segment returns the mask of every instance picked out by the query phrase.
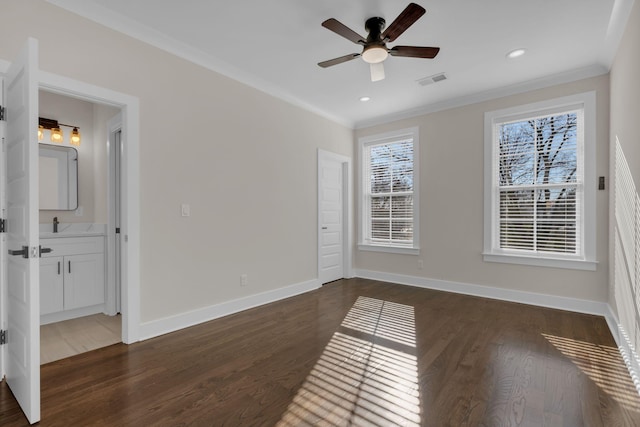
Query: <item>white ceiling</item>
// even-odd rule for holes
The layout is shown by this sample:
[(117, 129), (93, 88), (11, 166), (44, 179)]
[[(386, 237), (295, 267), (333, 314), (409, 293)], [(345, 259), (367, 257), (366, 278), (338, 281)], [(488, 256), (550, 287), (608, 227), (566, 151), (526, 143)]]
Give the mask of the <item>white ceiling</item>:
[[(607, 73), (634, 0), (417, 0), (428, 12), (390, 45), (440, 46), (441, 50), (436, 59), (389, 57), (385, 62), (386, 79), (371, 83), (368, 65), (360, 58), (325, 69), (318, 67), (318, 62), (351, 53), (359, 53), (362, 48), (320, 26), (325, 19), (334, 18), (365, 37), (364, 21), (375, 15), (385, 18), (389, 25), (410, 1), (372, 0), (226, 0), (48, 0), (54, 4), (183, 57), (349, 126), (358, 127), (570, 80)], [(417, 80), (444, 71), (448, 80), (426, 86), (418, 85)], [(522, 47), (527, 49), (526, 56), (513, 60), (505, 59), (506, 52)], [(371, 96), (369, 103), (358, 101), (361, 96)]]

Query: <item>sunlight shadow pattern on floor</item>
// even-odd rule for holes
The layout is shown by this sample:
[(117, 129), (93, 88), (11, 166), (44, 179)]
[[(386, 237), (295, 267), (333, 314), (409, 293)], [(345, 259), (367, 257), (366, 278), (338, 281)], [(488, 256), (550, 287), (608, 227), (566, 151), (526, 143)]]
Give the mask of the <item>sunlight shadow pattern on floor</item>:
[(360, 296), (343, 321), (341, 331), (336, 331), (309, 375), (289, 406), (278, 425), (282, 427), (311, 425), (316, 426), (420, 426), (420, 407), (415, 348), (415, 321), (413, 307), (406, 305)]
[(640, 398), (620, 358), (620, 354), (616, 348), (547, 334), (542, 334), (547, 340), (605, 392), (615, 400), (628, 409), (636, 412), (640, 412)]

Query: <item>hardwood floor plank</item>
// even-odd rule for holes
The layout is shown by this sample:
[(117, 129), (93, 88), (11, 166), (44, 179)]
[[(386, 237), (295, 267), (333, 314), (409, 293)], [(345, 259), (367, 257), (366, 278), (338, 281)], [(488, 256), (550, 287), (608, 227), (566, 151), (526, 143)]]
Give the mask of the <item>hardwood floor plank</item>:
[[(603, 318), (361, 279), (341, 280), (314, 291), (132, 345), (117, 344), (41, 366), (42, 393), (42, 426), (98, 425), (129, 426), (155, 425), (274, 426), (331, 425), (515, 426), (640, 425), (640, 400)], [(0, 426), (28, 425), (4, 381), (0, 386)]]

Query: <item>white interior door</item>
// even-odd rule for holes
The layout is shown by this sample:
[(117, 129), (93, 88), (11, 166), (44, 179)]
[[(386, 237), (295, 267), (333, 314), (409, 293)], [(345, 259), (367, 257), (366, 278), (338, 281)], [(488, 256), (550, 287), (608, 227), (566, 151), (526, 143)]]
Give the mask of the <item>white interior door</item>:
[(40, 421), (40, 348), (39, 317), (38, 184), (38, 143), (37, 139), (38, 111), (37, 41), (30, 38), (18, 57), (9, 68), (5, 79), (6, 101), (6, 125), (5, 148), (6, 162), (7, 247), (9, 254), (7, 261), (7, 341), (5, 357), (6, 381), (30, 423)]
[(318, 157), (318, 170), (319, 238), (319, 279), (322, 284), (345, 277), (344, 270), (344, 224), (344, 182), (345, 176), (343, 162), (339, 156), (319, 150)]

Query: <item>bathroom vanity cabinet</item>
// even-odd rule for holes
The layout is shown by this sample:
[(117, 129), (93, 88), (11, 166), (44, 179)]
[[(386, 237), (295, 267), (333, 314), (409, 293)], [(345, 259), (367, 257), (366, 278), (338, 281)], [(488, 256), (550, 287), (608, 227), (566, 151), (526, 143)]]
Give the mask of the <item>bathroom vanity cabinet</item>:
[(42, 254), (40, 261), (40, 311), (42, 324), (98, 313), (104, 311), (105, 293), (105, 236), (83, 236), (81, 237), (63, 237), (41, 238), (40, 244), (42, 248), (51, 248), (51, 252)]

